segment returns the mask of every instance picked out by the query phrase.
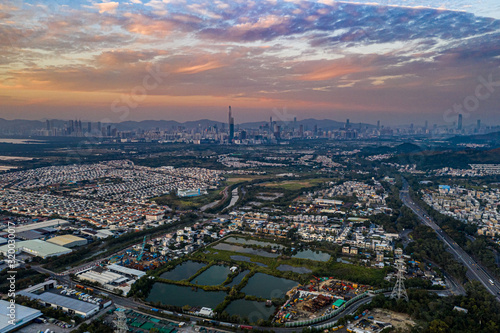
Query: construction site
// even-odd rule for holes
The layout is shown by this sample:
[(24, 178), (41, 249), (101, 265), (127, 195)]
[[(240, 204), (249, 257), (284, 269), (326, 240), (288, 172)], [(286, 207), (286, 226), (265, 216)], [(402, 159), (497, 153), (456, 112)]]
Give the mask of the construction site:
[(395, 312), (384, 309), (374, 309), (371, 311), (366, 310), (360, 315), (355, 317), (353, 322), (350, 323), (347, 327), (347, 332), (364, 333), (378, 333), (388, 328), (392, 327), (399, 332), (409, 332), (415, 323), (409, 315)]
[(337, 309), (351, 299), (372, 289), (372, 287), (346, 281), (337, 280), (331, 277), (324, 277), (322, 278), (314, 277), (308, 285), (300, 285), (287, 292), (289, 299), (280, 309), (273, 320), (277, 323), (282, 323), (294, 321), (312, 319), (326, 315)]
[(143, 240), (142, 244), (136, 245), (132, 248), (127, 249), (125, 252), (112, 256), (107, 262), (105, 261), (101, 264), (117, 264), (121, 266), (126, 267), (133, 269), (142, 271), (146, 271), (153, 270), (165, 264), (168, 260), (165, 256), (158, 254), (155, 250), (157, 249), (153, 246), (149, 247), (149, 249), (146, 249), (146, 235)]
[(97, 266), (93, 266), (79, 271), (76, 275), (77, 279), (95, 284), (107, 290), (114, 292), (120, 292), (125, 295), (129, 292), (132, 285), (141, 277), (147, 274), (144, 271), (153, 270), (165, 264), (168, 260), (163, 256), (151, 251), (156, 249), (150, 246), (148, 251), (146, 248), (146, 236), (141, 244), (136, 245), (118, 254), (113, 256), (106, 260), (101, 261)]

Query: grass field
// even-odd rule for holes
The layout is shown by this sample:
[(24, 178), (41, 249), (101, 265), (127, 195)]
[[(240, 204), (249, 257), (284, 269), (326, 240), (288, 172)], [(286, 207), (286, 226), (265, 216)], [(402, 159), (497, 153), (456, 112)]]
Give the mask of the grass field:
[(316, 179), (296, 180), (289, 180), (273, 182), (269, 182), (261, 184), (261, 186), (268, 187), (278, 188), (282, 188), (286, 190), (299, 190), (305, 188), (314, 187), (330, 180), (323, 178), (314, 178)]
[(151, 199), (161, 205), (166, 205), (172, 208), (177, 208), (182, 210), (195, 209), (199, 208), (207, 204), (222, 198), (222, 192), (224, 188), (220, 188), (220, 189), (209, 191), (207, 195), (203, 195), (195, 197), (187, 198), (180, 198), (174, 195), (170, 194), (155, 198)]
[(268, 176), (262, 175), (255, 175), (253, 176), (250, 175), (246, 176), (242, 176), (228, 177), (226, 181), (224, 182), (228, 185), (231, 185), (239, 183), (247, 182), (258, 179), (263, 179), (268, 178)]

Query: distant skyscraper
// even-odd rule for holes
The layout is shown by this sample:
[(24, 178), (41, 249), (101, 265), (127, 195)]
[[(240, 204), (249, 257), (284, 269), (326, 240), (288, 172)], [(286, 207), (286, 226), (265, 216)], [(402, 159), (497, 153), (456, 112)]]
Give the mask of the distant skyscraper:
[(293, 128), (295, 131), (297, 123), (297, 119), (298, 118), (294, 117), (294, 121)]
[(481, 121), (479, 118), (477, 121), (477, 129), (480, 130), (481, 128)]
[(90, 120), (88, 123), (88, 128), (87, 129), (89, 133), (92, 132), (92, 126)]
[(425, 129), (428, 129), (428, 120), (426, 120), (425, 123)]
[(273, 123), (272, 116), (270, 117), (269, 128), (269, 132), (272, 133), (273, 133), (274, 128)]
[(377, 130), (380, 130), (380, 120), (378, 120), (377, 123)]
[(229, 143), (232, 143), (234, 138), (234, 119), (232, 116), (231, 106), (229, 106), (229, 118), (228, 116), (229, 123), (228, 121), (229, 129)]
[(102, 130), (102, 126), (101, 122), (98, 122), (97, 124), (97, 128), (100, 133)]
[(346, 120), (345, 128), (349, 128), (350, 126), (350, 121), (351, 120), (347, 119)]
[(459, 114), (458, 117), (458, 123), (457, 128), (458, 130), (462, 130), (463, 126), (463, 119), (462, 114)]

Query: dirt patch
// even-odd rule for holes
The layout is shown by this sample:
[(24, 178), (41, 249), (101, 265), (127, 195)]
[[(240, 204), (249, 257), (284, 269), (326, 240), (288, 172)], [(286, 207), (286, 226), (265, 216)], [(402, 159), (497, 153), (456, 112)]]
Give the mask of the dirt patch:
[(373, 316), (375, 320), (384, 322), (392, 324), (396, 329), (404, 331), (410, 331), (409, 327), (416, 325), (416, 323), (412, 320), (410, 316), (406, 314), (394, 312), (389, 310), (381, 309), (375, 309), (369, 312), (369, 316)]

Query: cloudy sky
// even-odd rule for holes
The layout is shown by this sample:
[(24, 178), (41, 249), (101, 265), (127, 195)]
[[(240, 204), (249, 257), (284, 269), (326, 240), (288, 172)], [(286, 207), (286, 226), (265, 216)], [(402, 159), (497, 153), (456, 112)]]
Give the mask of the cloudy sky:
[(467, 124), (481, 118), (483, 122), (500, 123), (500, 0), (378, 0), (363, 1), (303, 0), (208, 0), (50, 1), (13, 1), (0, 2), (0, 117), (34, 119), (52, 118), (113, 121), (155, 119), (191, 120), (205, 118), (225, 121), (228, 104), (232, 106), (236, 123), (280, 117), (350, 119), (354, 121), (395, 123), (452, 122), (461, 111)]

